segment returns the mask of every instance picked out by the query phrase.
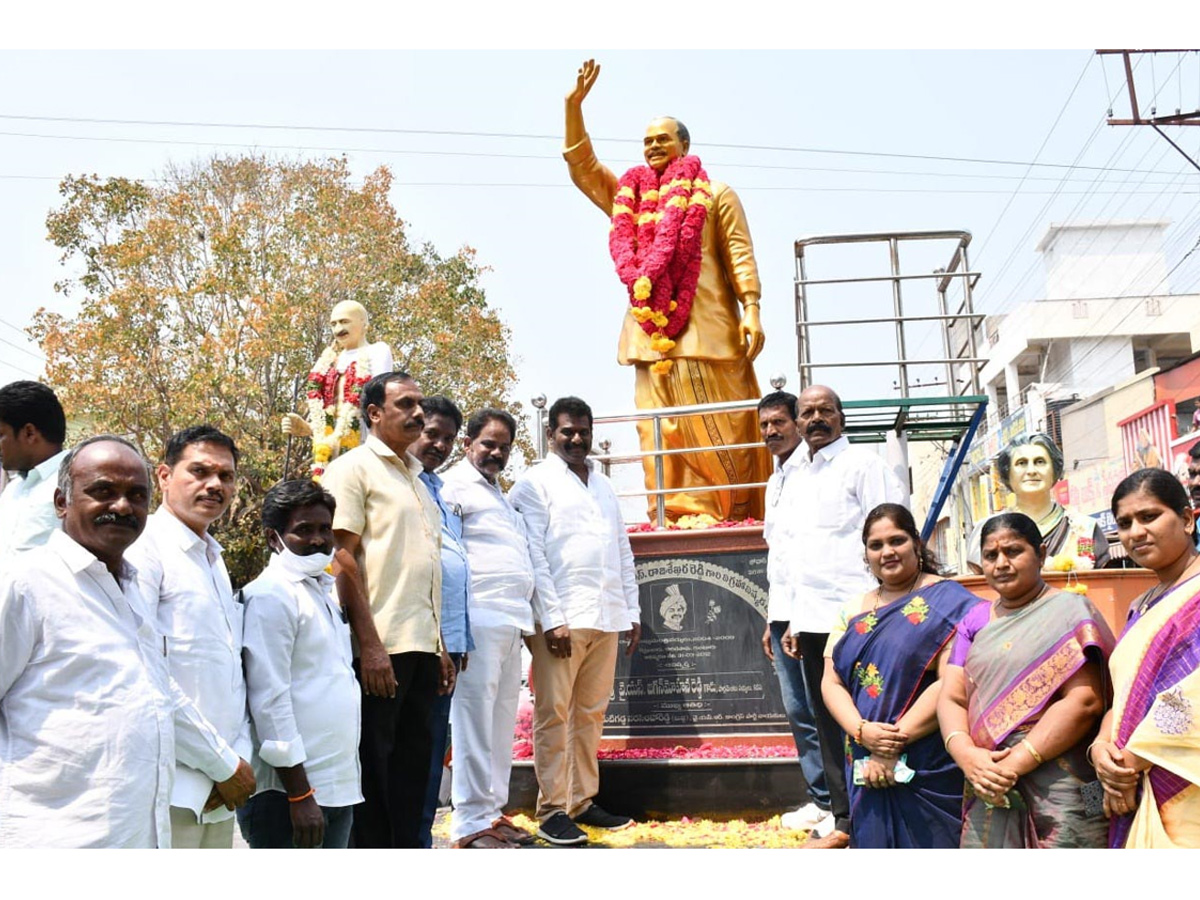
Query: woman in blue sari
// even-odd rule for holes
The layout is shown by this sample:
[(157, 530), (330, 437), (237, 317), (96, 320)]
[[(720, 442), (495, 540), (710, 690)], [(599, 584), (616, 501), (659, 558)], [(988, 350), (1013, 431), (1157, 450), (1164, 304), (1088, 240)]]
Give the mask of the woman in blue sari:
[(940, 578), (931, 555), (921, 542), (911, 512), (898, 504), (882, 504), (870, 512), (862, 528), (867, 563), (880, 587), (848, 602), (828, 642), (822, 691), (827, 707), (847, 734), (847, 778), (851, 807), (851, 846), (865, 848), (951, 848), (959, 846), (963, 776), (942, 745), (936, 715), (941, 671), (956, 624), (982, 601), (957, 583)]

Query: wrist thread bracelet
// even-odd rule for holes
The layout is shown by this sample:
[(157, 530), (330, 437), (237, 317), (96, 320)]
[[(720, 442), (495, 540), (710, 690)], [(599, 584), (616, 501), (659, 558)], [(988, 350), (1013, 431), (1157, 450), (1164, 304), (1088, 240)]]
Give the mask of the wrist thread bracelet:
[(854, 739), (856, 743), (862, 746), (862, 734), (866, 723), (866, 719), (860, 719)]
[(1032, 744), (1027, 738), (1023, 738), (1020, 742), (1021, 744), (1038, 765), (1044, 764), (1045, 760)]
[(968, 734), (964, 731), (960, 730), (956, 730), (950, 732), (944, 739), (944, 746), (948, 753), (949, 751), (949, 745), (953, 738), (958, 736)]
[(310, 787), (306, 793), (296, 797), (288, 796), (287, 799), (289, 803), (299, 803), (315, 795), (315, 789)]

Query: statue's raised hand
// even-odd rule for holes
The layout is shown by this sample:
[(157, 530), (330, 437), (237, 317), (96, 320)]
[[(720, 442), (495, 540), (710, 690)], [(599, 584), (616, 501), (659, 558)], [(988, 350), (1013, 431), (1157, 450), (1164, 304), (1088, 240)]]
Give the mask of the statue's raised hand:
[(567, 102), (581, 105), (597, 79), (601, 67), (592, 59), (587, 59), (578, 70), (575, 87), (567, 96)]

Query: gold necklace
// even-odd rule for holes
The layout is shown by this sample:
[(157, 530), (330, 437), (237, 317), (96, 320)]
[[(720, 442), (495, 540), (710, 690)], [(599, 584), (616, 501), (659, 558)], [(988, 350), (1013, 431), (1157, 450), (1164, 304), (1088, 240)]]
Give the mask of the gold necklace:
[[(906, 595), (914, 590), (924, 574), (918, 566), (918, 571), (915, 578), (908, 588), (899, 593), (895, 599)], [(881, 582), (876, 591), (876, 600), (871, 612), (877, 611), (882, 602), (883, 583)]]

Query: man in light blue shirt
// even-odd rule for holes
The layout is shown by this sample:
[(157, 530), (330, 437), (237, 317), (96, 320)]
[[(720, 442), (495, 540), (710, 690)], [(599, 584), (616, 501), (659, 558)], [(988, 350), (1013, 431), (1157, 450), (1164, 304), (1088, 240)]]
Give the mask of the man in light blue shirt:
[(421, 846), (432, 848), (431, 830), (438, 804), (445, 755), (452, 694), (457, 670), (467, 668), (468, 653), (474, 649), (469, 620), (470, 573), (462, 538), (462, 518), (458, 511), (445, 502), (442, 495), (443, 480), (435, 472), (449, 456), (462, 424), (462, 414), (455, 404), (445, 396), (424, 397), (421, 402), (425, 423), (421, 436), (408, 449), (419, 461), (424, 469), (419, 476), (439, 508), (442, 521), (442, 596), (441, 637), (450, 664), (444, 659), (442, 691), (431, 711), (430, 726), (433, 737), (433, 751), (420, 834)]
[(0, 388), (0, 463), (11, 476), (0, 495), (0, 565), (5, 564), (14, 554), (43, 545), (60, 526), (53, 502), (59, 467), (66, 454), (63, 449), (66, 427), (64, 412), (54, 392), (48, 386), (32, 381), (17, 381)]

